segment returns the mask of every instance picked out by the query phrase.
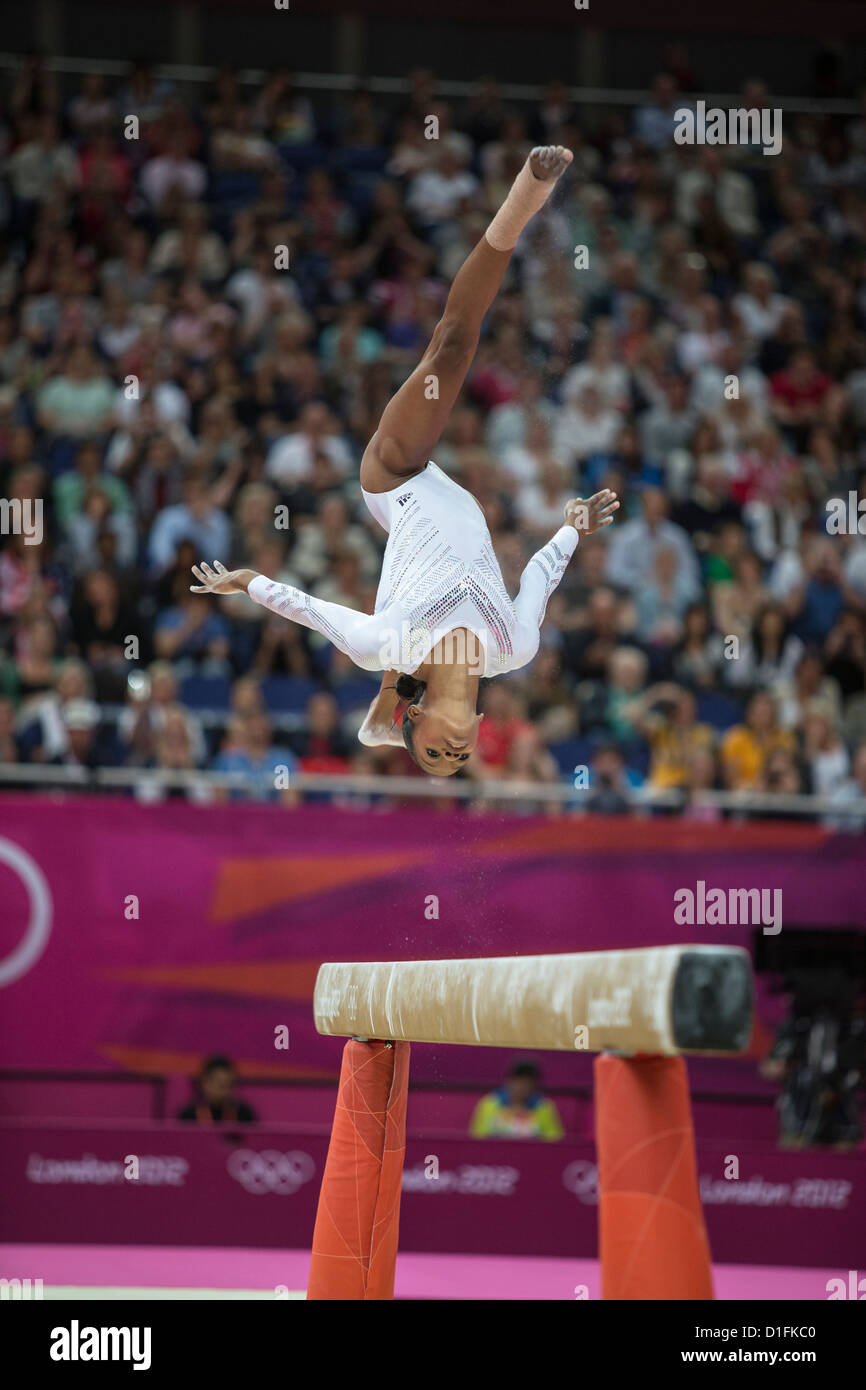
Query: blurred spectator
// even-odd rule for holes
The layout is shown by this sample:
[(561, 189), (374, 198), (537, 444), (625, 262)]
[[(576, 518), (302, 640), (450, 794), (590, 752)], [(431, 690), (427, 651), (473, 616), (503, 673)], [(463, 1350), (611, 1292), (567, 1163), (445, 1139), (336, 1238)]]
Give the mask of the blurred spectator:
[(282, 486), (307, 480), (312, 470), (314, 455), (320, 451), (325, 453), (340, 476), (344, 478), (351, 465), (351, 457), (345, 443), (337, 434), (334, 420), (327, 407), (321, 402), (310, 402), (301, 412), (297, 431), (276, 441), (268, 456), (267, 475)]
[(581, 804), (594, 813), (606, 815), (621, 815), (627, 813), (632, 803), (633, 793), (627, 775), (625, 761), (619, 747), (612, 742), (596, 746), (589, 770), (589, 790), (585, 797), (581, 797)]
[(676, 680), (687, 686), (708, 689), (717, 685), (723, 672), (724, 660), (724, 643), (720, 634), (711, 630), (710, 614), (703, 602), (693, 602), (685, 609), (681, 636), (672, 653), (672, 671)]
[(675, 122), (675, 111), (683, 104), (678, 98), (676, 79), (668, 73), (662, 73), (653, 78), (650, 102), (637, 108), (635, 115), (635, 132), (639, 140), (651, 149), (658, 151), (671, 146)]
[(768, 265), (758, 262), (754, 262), (745, 267), (742, 278), (743, 290), (734, 297), (732, 306), (742, 332), (748, 339), (759, 341), (771, 336), (779, 327), (788, 304), (786, 298), (776, 292), (776, 276)]
[(39, 422), (48, 434), (56, 439), (66, 436), (78, 437), (97, 436), (106, 431), (112, 418), (114, 402), (114, 391), (108, 377), (101, 372), (95, 355), (83, 344), (70, 350), (65, 363), (65, 371), (50, 377), (39, 393), (38, 402)]
[(804, 651), (797, 663), (791, 676), (785, 679), (781, 674), (774, 689), (779, 701), (780, 721), (787, 728), (800, 728), (809, 709), (816, 700), (820, 700), (836, 719), (839, 713), (839, 701), (838, 688), (833, 680), (825, 674), (823, 664), (817, 651)]
[(696, 746), (689, 753), (686, 780), (686, 799), (682, 814), (685, 820), (703, 823), (714, 823), (720, 821), (723, 813), (718, 806), (709, 804), (702, 799), (702, 794), (716, 790), (717, 786), (717, 762), (713, 750), (707, 746)]
[(416, 214), (423, 225), (432, 227), (442, 223), (455, 216), (463, 203), (473, 197), (478, 187), (478, 180), (463, 167), (459, 153), (450, 141), (442, 140), (431, 167), (419, 171), (409, 183), (407, 203), (410, 210)]
[(572, 398), (567, 398), (560, 418), (555, 440), (557, 449), (564, 455), (580, 462), (593, 455), (606, 453), (613, 447), (620, 425), (620, 415), (615, 409), (606, 403), (601, 391), (593, 381), (587, 381), (575, 388)]
[(746, 551), (735, 560), (731, 579), (717, 582), (712, 593), (716, 627), (727, 637), (736, 637), (740, 643), (747, 643), (759, 616), (769, 603), (770, 595), (764, 582), (762, 567), (758, 557), (750, 551)]
[(222, 673), (226, 668), (229, 649), (229, 628), (225, 617), (211, 602), (202, 602), (199, 596), (191, 594), (185, 579), (180, 577), (175, 587), (175, 603), (161, 613), (154, 628), (154, 646), (158, 658), (171, 662), (179, 669), (188, 671), (194, 667), (212, 673)]
[(777, 702), (769, 692), (763, 691), (752, 696), (746, 708), (745, 723), (730, 728), (722, 740), (721, 761), (725, 785), (733, 791), (757, 786), (770, 754), (778, 750), (792, 754), (796, 748), (796, 742), (792, 733), (779, 725)]
[[(801, 764), (792, 748), (775, 747), (767, 754), (755, 786), (756, 790), (762, 793), (790, 798), (799, 796), (806, 789)], [(767, 816), (778, 819), (796, 819), (795, 812), (782, 810), (778, 811), (769, 810), (762, 813)]]
[(231, 719), (223, 747), (212, 763), (213, 770), (220, 773), (243, 774), (244, 790), (234, 789), (230, 792), (232, 798), (245, 794), (257, 800), (289, 800), (291, 774), (298, 766), (297, 757), (287, 749), (272, 743), (271, 725), (268, 716), (259, 712)]
[(806, 712), (802, 725), (803, 745), (803, 755), (810, 775), (810, 790), (820, 797), (829, 797), (847, 779), (850, 763), (848, 752), (841, 738), (833, 708), (820, 700), (812, 701)]
[(184, 485), (184, 502), (165, 508), (159, 513), (150, 534), (149, 557), (155, 572), (165, 570), (174, 559), (179, 543), (184, 540), (192, 541), (200, 557), (216, 557), (229, 552), (230, 538), (230, 522), (225, 512), (213, 505), (206, 485), (201, 478), (192, 477)]
[(676, 558), (675, 576), (681, 591), (690, 600), (697, 597), (700, 589), (698, 564), (687, 533), (667, 518), (667, 500), (660, 489), (646, 486), (640, 495), (641, 515), (633, 520), (627, 520), (617, 529), (608, 546), (607, 579), (634, 593), (651, 577), (659, 549), (671, 550)]
[(171, 716), (176, 712), (183, 713), (193, 764), (200, 766), (206, 753), (205, 738), (198, 719), (193, 712), (178, 703), (179, 685), (175, 672), (169, 663), (155, 660), (146, 671), (137, 670), (129, 675), (127, 683), (127, 703), (118, 721), (118, 735), (126, 764), (133, 766), (149, 766), (156, 756), (159, 739)]
[(521, 717), (519, 704), (508, 684), (502, 681), (485, 685), (480, 703), (483, 717), (479, 732), (477, 751), (477, 760), (482, 764), (485, 776), (500, 777), (506, 775), (510, 768), (515, 746), (521, 738), (525, 738), (531, 733), (531, 726), (526, 719)]
[(664, 399), (649, 409), (643, 418), (641, 433), (643, 446), (650, 458), (662, 460), (674, 450), (687, 447), (698, 420), (689, 401), (689, 389), (688, 378), (681, 374), (673, 374), (666, 380)]
[(94, 701), (83, 699), (70, 699), (60, 707), (60, 734), (63, 746), (53, 757), (45, 758), (45, 762), (85, 768), (97, 767), (99, 759), (97, 740), (97, 732), (100, 722), (99, 708)]
[(139, 801), (151, 804), (169, 799), (187, 800), (200, 804), (212, 801), (215, 795), (211, 784), (202, 777), (193, 775), (197, 764), (191, 727), (182, 709), (176, 707), (166, 710), (164, 722), (155, 734), (153, 772), (144, 772), (134, 785), (135, 796)]
[(814, 352), (806, 347), (798, 349), (791, 354), (787, 366), (774, 374), (770, 380), (772, 412), (778, 423), (790, 431), (797, 443), (805, 443), (809, 429), (820, 417), (821, 410), (832, 390), (831, 378), (819, 370)]
[(556, 1106), (540, 1089), (541, 1075), (535, 1063), (520, 1061), (511, 1066), (501, 1087), (482, 1098), (476, 1107), (470, 1123), (470, 1135), (476, 1138), (500, 1138), (558, 1140), (563, 1137), (564, 1129)]
[(640, 590), (637, 600), (637, 634), (641, 641), (657, 646), (672, 647), (682, 634), (683, 619), (693, 597), (694, 590), (690, 580), (680, 569), (677, 552), (671, 547), (657, 550), (651, 578)]
[(122, 695), (126, 680), (129, 652), (129, 638), (135, 639), (135, 615), (125, 602), (117, 577), (105, 568), (88, 572), (74, 593), (70, 606), (70, 622), (78, 650), (89, 666), (93, 675), (95, 692), (100, 699), (110, 701)]
[(333, 696), (326, 692), (319, 692), (311, 697), (307, 705), (307, 727), (296, 743), (296, 748), (299, 755), (301, 771), (315, 773), (336, 773), (349, 771), (349, 755), (353, 751), (347, 735), (341, 730), (339, 706)]
[(832, 792), (833, 811), (826, 819), (826, 823), (832, 828), (845, 830), (851, 833), (860, 833), (866, 830), (866, 743), (862, 743), (857, 748), (852, 761), (851, 776), (835, 786)]
[(778, 605), (769, 604), (757, 610), (736, 660), (731, 662), (727, 675), (728, 683), (734, 686), (760, 686), (777, 687), (791, 680), (804, 653), (803, 643), (789, 631), (784, 612)]
[(761, 1070), (765, 1077), (781, 1082), (778, 1110), (780, 1147), (826, 1146), (843, 1149), (854, 1147), (863, 1137), (861, 1109), (858, 1094), (866, 1051), (866, 1031), (862, 1017), (854, 1010), (856, 983), (832, 967), (804, 972), (793, 982), (794, 992), (790, 1013), (779, 1030)]
[(634, 715), (636, 725), (648, 740), (651, 751), (649, 778), (650, 785), (661, 790), (683, 787), (689, 779), (694, 754), (701, 749), (713, 753), (715, 742), (714, 730), (697, 720), (697, 703), (692, 693), (671, 683), (663, 683), (649, 688), (633, 705), (639, 712)]
[(33, 114), (21, 115), (19, 126), (23, 137), (15, 150), (7, 158), (7, 169), (18, 218), (31, 224), (40, 204), (47, 202), (59, 192), (70, 193), (75, 189), (78, 178), (78, 169), (74, 149), (62, 140), (57, 120), (52, 114)]
[(20, 757), (19, 743), (15, 731), (15, 709), (12, 700), (6, 697), (0, 697), (0, 764), (13, 764), (18, 762)]
[(191, 157), (191, 135), (182, 129), (178, 129), (168, 138), (164, 151), (146, 160), (141, 170), (140, 185), (145, 197), (155, 212), (164, 213), (181, 200), (196, 200), (202, 198), (207, 186), (207, 170), (201, 162)]
[(227, 1057), (216, 1055), (207, 1058), (194, 1082), (195, 1098), (177, 1114), (180, 1121), (191, 1121), (201, 1125), (241, 1123), (249, 1123), (257, 1120), (254, 1110), (236, 1095), (237, 1075), (233, 1064)]
[(605, 717), (608, 728), (617, 738), (630, 739), (638, 732), (644, 716), (640, 698), (644, 693), (649, 666), (646, 656), (636, 647), (621, 646), (616, 648), (609, 657), (606, 672), (608, 689), (605, 710)]

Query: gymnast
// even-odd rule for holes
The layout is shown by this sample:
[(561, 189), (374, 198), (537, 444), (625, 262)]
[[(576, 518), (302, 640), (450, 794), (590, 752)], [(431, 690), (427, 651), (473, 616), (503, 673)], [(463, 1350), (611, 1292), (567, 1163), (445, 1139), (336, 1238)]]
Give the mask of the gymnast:
[(442, 776), (454, 774), (468, 759), (476, 744), (481, 717), (476, 711), (479, 680), (522, 668), (535, 656), (547, 604), (577, 546), (580, 531), (588, 535), (609, 525), (620, 502), (609, 489), (565, 504), (565, 523), (525, 567), (515, 600), (507, 592), (480, 504), (430, 459), (473, 361), (483, 320), (496, 295), (523, 227), (544, 205), (573, 155), (560, 145), (534, 148), (496, 215), (454, 279), (441, 317), (421, 362), (389, 402), (361, 461), (360, 482), (366, 507), (389, 534), (373, 615), (366, 615), (317, 598), (247, 569), (228, 571), (221, 563), (194, 565), (194, 594), (246, 592), (256, 603), (320, 633), (364, 670), (384, 671), (381, 687), (357, 736), (364, 745), (403, 744), (424, 773)]

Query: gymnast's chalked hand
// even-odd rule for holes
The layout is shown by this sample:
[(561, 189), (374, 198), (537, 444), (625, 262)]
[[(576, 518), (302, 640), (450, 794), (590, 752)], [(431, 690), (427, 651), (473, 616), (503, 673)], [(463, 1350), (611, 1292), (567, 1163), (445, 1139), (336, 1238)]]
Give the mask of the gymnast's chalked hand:
[(529, 158), (530, 169), (536, 180), (548, 182), (557, 179), (574, 159), (571, 151), (560, 145), (549, 145), (534, 148), (531, 152)]
[(212, 568), (204, 562), (192, 567), (192, 573), (201, 583), (189, 587), (192, 593), (203, 593), (228, 594), (247, 591), (247, 583), (246, 576), (250, 576), (251, 572), (247, 570), (228, 571), (220, 562), (215, 561)]
[(583, 534), (589, 535), (613, 523), (615, 511), (619, 509), (620, 503), (615, 493), (609, 489), (604, 489), (587, 499), (574, 498), (565, 505), (565, 521)]

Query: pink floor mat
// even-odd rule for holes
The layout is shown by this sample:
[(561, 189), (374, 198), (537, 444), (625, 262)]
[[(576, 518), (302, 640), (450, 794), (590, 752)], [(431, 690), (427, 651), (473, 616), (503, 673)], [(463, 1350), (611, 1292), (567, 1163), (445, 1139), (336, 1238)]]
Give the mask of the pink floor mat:
[[(0, 1277), (42, 1279), (44, 1286), (266, 1290), (286, 1285), (290, 1290), (304, 1290), (307, 1281), (309, 1251), (279, 1251), (236, 1248), (55, 1245), (0, 1245)], [(596, 1260), (404, 1253), (397, 1258), (396, 1297), (417, 1299), (568, 1300), (599, 1297), (599, 1274)], [(847, 1276), (847, 1271), (748, 1265), (715, 1265), (714, 1270), (717, 1300), (825, 1300), (827, 1279)]]

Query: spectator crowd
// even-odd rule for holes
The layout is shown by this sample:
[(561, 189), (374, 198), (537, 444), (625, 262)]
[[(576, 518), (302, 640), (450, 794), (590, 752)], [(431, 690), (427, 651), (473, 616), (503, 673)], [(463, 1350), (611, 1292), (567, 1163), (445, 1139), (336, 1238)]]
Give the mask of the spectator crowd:
[[(214, 796), (202, 769), (245, 775), (247, 796), (291, 798), (294, 770), (419, 775), (402, 749), (363, 749), (354, 737), (376, 685), (318, 636), (238, 597), (211, 600), (189, 594), (190, 566), (201, 558), (254, 569), (351, 608), (372, 611), (384, 539), (361, 502), (357, 465), (387, 400), (420, 359), (452, 281), (535, 142), (563, 142), (576, 157), (556, 196), (524, 233), (435, 459), (480, 500), (511, 592), (529, 555), (558, 528), (566, 499), (612, 486), (624, 504), (614, 528), (582, 542), (549, 607), (538, 658), (525, 670), (483, 686), (481, 739), (463, 777), (565, 784), (598, 812), (627, 810), (641, 787), (677, 795), (687, 815), (718, 815), (699, 800), (702, 790), (804, 793), (827, 799), (833, 824), (855, 827), (866, 790), (866, 98), (859, 117), (785, 113), (781, 154), (767, 158), (759, 146), (685, 146), (672, 138), (684, 75), (658, 74), (645, 104), (589, 119), (555, 80), (534, 107), (509, 105), (487, 77), (464, 104), (444, 102), (429, 71), (412, 73), (405, 97), (385, 103), (366, 90), (307, 98), (282, 69), (252, 88), (225, 67), (207, 92), (171, 83), (140, 62), (116, 85), (91, 72), (64, 88), (38, 58), (25, 58), (6, 87), (0, 128), (0, 498), (42, 508), (41, 543), (7, 525), (0, 537), (0, 763), (135, 768), (139, 797), (167, 795), (154, 769), (192, 774), (182, 796)], [(762, 82), (746, 83), (739, 104), (757, 110), (774, 104)]]

